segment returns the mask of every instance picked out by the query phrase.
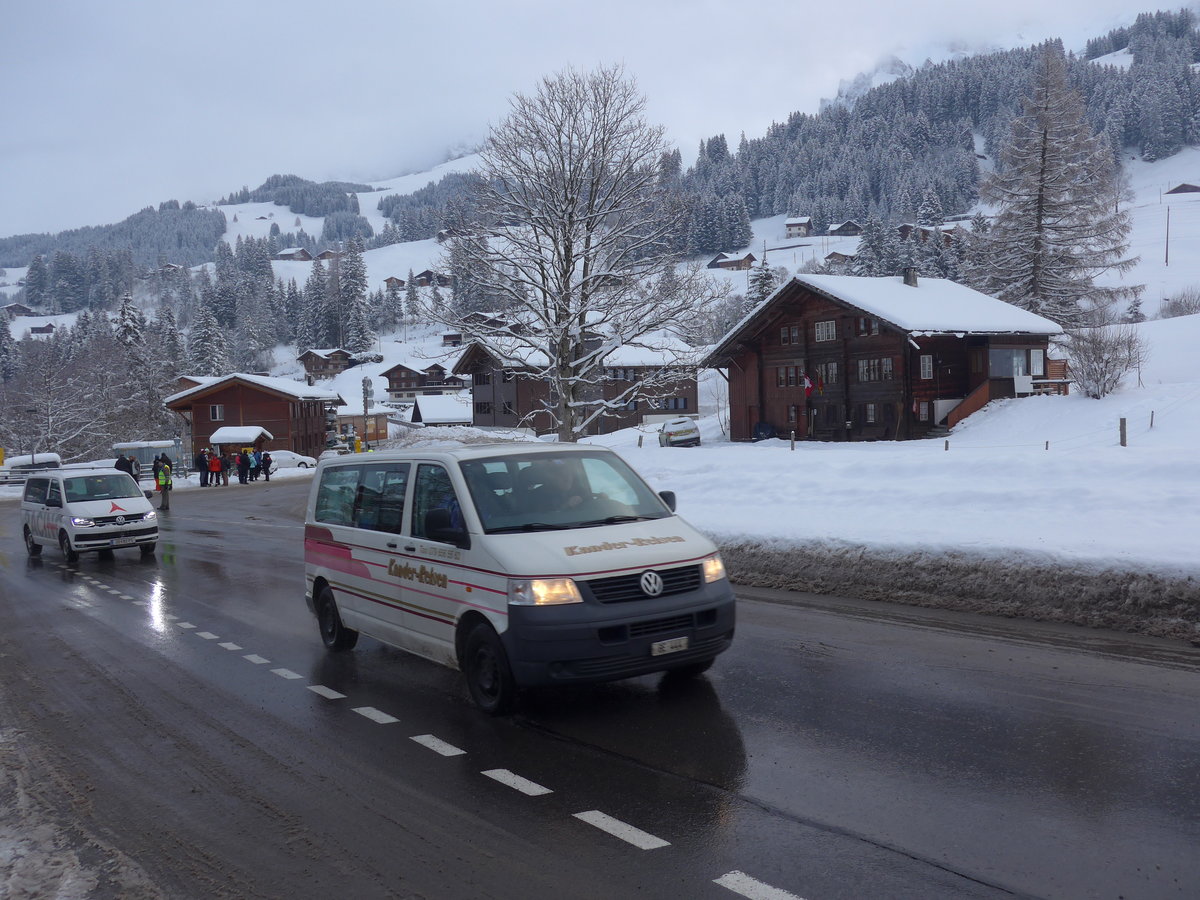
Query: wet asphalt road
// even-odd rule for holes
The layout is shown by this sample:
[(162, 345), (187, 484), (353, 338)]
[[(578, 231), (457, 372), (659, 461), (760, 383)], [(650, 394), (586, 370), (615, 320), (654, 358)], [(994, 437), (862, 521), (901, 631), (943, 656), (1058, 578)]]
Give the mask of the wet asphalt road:
[[(0, 743), (17, 745), (34, 800), (98, 874), (93, 896), (246, 897), (803, 897), (1200, 897), (1200, 651), (1166, 641), (830, 598), (739, 590), (739, 637), (706, 678), (671, 688), (652, 678), (531, 696), (513, 719), (489, 719), (472, 709), (458, 674), (364, 639), (351, 654), (327, 655), (303, 601), (301, 512), (307, 480), (174, 492), (157, 555), (146, 561), (130, 550), (68, 566), (55, 549), (26, 560), (15, 502), (0, 502)], [(138, 888), (114, 859), (145, 875)]]

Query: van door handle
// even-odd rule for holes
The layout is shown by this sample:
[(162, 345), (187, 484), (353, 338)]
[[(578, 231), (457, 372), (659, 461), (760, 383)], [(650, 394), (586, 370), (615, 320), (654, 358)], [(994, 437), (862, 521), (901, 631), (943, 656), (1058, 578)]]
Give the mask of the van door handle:
[(404, 549), (408, 552), (415, 552), (416, 549), (415, 546), (410, 545), (406, 545)]
[(396, 549), (398, 545), (394, 542), (387, 542), (386, 546), (390, 549)]

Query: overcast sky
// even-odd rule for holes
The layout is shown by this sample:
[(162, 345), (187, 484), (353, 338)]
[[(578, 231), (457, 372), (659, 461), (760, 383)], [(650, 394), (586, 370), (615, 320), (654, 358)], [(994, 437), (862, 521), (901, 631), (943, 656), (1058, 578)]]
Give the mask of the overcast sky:
[(622, 63), (647, 95), (650, 121), (664, 125), (688, 161), (701, 138), (724, 132), (733, 147), (742, 131), (752, 138), (793, 111), (816, 112), (821, 98), (889, 53), (914, 63), (957, 47), (1012, 46), (1062, 36), (1069, 50), (1135, 16), (1127, 0), (1008, 0), (987, 6), (961, 0), (812, 2), (797, 0), (603, 0), (585, 5), (563, 0), (346, 0), (336, 3), (301, 0), (109, 0), (5, 0), (0, 32), (0, 236), (115, 222), (143, 207), (168, 199), (207, 201), (276, 173), (366, 181), (419, 171), (445, 159), (449, 148), (473, 146), (504, 116), (509, 95), (534, 90), (538, 77), (566, 68)]

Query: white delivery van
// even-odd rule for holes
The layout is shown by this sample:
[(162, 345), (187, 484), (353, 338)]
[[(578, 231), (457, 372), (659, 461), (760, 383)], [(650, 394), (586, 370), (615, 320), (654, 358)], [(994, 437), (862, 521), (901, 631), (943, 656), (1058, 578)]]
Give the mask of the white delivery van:
[(674, 495), (654, 492), (617, 454), (604, 448), (569, 444), (509, 443), (430, 451), (376, 452), (320, 460), (309, 498), (305, 530), (306, 598), (328, 649), (352, 648), (360, 633), (463, 671), (474, 701), (488, 713), (511, 710), (520, 687), (614, 680), (663, 670), (689, 676), (705, 671), (734, 638), (735, 600), (716, 547), (674, 513)]
[(138, 546), (144, 556), (153, 553), (158, 536), (157, 517), (147, 495), (127, 473), (109, 468), (83, 470), (66, 468), (33, 472), (26, 480), (21, 507), (24, 540), (30, 557), (40, 555), (43, 545), (59, 546), (68, 562), (77, 562), (80, 552), (112, 550), (116, 548)]

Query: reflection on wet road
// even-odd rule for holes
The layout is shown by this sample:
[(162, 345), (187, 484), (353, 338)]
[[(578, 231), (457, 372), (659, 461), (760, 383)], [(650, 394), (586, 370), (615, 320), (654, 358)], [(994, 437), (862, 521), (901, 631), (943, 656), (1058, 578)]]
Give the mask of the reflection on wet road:
[[(306, 483), (282, 482), (230, 491), (176, 493), (155, 559), (119, 553), (66, 566), (53, 551), (27, 561), (7, 507), (0, 529), (4, 613), (9, 623), (0, 670), (13, 690), (36, 683), (40, 707), (17, 710), (29, 732), (46, 740), (87, 727), (90, 749), (74, 762), (96, 785), (92, 805), (119, 824), (122, 792), (171, 794), (172, 747), (189, 747), (202, 792), (162, 806), (162, 842), (129, 824), (128, 851), (164, 886), (177, 876), (153, 854), (184, 838), (205, 849), (192, 874), (218, 858), (243, 888), (318, 897), (316, 882), (296, 875), (296, 840), (364, 897), (385, 883), (399, 892), (449, 896), (731, 896), (859, 897), (864, 896), (1195, 896), (1200, 873), (1200, 655), (1166, 642), (1107, 640), (1103, 653), (1083, 649), (1087, 632), (860, 603), (742, 591), (736, 644), (703, 680), (678, 684), (658, 677), (529, 694), (513, 719), (488, 719), (470, 707), (458, 674), (366, 639), (351, 654), (327, 654), (304, 604), (299, 511)], [(117, 733), (147, 727), (164, 748), (161, 774), (150, 757), (136, 775), (120, 775)], [(260, 841), (262, 861), (202, 828), (206, 815)], [(69, 669), (28, 648), (36, 638), (76, 660)], [(92, 708), (76, 695), (91, 684)]]

